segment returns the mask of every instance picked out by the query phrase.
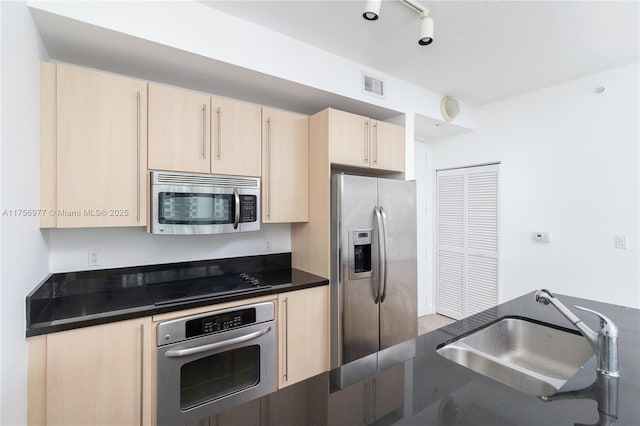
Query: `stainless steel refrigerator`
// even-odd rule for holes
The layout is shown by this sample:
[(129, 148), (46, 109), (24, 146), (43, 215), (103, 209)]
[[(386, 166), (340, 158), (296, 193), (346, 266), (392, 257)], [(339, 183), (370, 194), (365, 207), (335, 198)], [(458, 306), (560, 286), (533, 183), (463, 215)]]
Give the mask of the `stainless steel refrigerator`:
[[(331, 379), (341, 388), (388, 366), (413, 357), (416, 353), (413, 341), (406, 342), (417, 335), (417, 271), (415, 182), (341, 174), (332, 175), (331, 250), (332, 368), (340, 367), (338, 376)], [(395, 346), (403, 341), (405, 345)]]

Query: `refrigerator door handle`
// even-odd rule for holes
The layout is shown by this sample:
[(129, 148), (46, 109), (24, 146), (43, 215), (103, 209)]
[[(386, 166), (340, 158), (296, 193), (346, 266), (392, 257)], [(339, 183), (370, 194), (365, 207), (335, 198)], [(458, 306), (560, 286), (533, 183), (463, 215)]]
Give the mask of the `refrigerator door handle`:
[(387, 256), (386, 243), (387, 239), (386, 228), (386, 214), (381, 206), (379, 209), (382, 225), (381, 231), (383, 243), (382, 255), (383, 254), (381, 274), (382, 278), (382, 294), (380, 299), (380, 303), (383, 303), (386, 297), (387, 281)]
[(377, 264), (378, 268), (378, 288), (376, 293), (375, 302), (376, 304), (380, 303), (384, 300), (383, 289), (383, 281), (386, 274), (386, 270), (385, 253), (386, 251), (384, 235), (384, 227), (382, 210), (378, 207), (374, 207), (374, 212), (376, 219), (376, 224), (378, 240), (378, 260)]

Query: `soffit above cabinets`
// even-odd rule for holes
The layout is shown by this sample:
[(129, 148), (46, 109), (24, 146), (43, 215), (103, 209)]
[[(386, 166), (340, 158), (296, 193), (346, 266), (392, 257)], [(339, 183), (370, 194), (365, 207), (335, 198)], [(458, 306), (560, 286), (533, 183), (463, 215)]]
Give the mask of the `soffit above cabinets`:
[(203, 92), (311, 115), (329, 106), (384, 120), (401, 115), (400, 112), (367, 103), (213, 59), (196, 54), (82, 22), (32, 7), (31, 12), (50, 59), (54, 61), (64, 62)]

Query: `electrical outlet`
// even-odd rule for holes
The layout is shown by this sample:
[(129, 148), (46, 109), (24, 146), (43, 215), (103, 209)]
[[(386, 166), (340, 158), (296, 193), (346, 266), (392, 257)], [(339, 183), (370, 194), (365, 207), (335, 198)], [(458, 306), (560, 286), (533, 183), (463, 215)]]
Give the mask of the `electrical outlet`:
[(271, 240), (267, 239), (265, 241), (265, 249), (267, 252), (271, 252), (272, 250), (272, 245)]
[(550, 241), (550, 234), (547, 232), (535, 232), (533, 235), (533, 239), (538, 242), (542, 242), (549, 243)]
[(101, 264), (101, 249), (97, 248), (93, 248), (95, 249), (89, 249), (88, 252), (88, 266), (100, 266)]

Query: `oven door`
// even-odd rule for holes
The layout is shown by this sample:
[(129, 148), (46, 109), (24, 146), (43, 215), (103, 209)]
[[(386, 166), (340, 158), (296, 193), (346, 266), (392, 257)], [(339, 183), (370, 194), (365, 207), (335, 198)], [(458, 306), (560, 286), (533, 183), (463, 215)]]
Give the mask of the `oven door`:
[(276, 359), (275, 320), (159, 347), (157, 354), (158, 369), (157, 384), (157, 425), (184, 425), (275, 391), (276, 387)]

